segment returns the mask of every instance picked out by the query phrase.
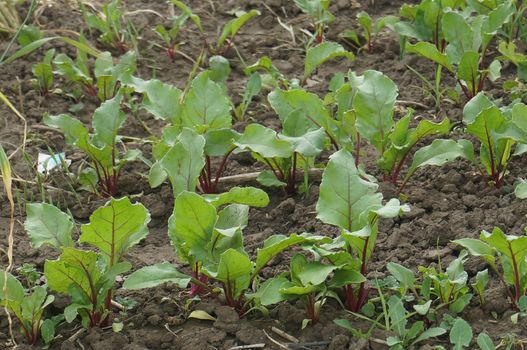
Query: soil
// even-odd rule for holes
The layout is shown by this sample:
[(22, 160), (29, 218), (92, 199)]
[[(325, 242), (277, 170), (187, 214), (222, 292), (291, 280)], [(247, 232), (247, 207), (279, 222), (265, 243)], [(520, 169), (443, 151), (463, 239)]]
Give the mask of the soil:
[[(375, 330), (370, 340), (351, 337), (350, 333), (333, 323), (333, 319), (346, 318), (356, 327), (366, 331), (370, 325), (344, 312), (338, 304), (331, 302), (324, 305), (320, 322), (303, 330), (301, 325), (305, 315), (301, 304), (284, 303), (271, 308), (268, 318), (256, 312), (241, 319), (233, 310), (206, 299), (188, 306), (186, 293), (172, 285), (134, 292), (118, 290), (117, 297), (135, 299), (137, 306), (118, 316), (126, 327), (117, 334), (110, 329), (93, 329), (84, 332), (73, 342), (67, 339), (80, 330), (82, 326), (76, 322), (61, 327), (50, 349), (112, 349), (129, 350), (152, 349), (228, 349), (240, 345), (264, 343), (267, 349), (280, 349), (264, 332), (283, 344), (289, 342), (270, 330), (276, 327), (298, 338), (301, 343), (312, 343), (302, 349), (386, 349), (376, 339), (386, 339), (386, 334)], [(520, 234), (526, 226), (527, 202), (516, 199), (511, 192), (514, 180), (524, 175), (527, 158), (519, 157), (512, 162), (507, 184), (500, 190), (493, 189), (471, 164), (459, 160), (443, 167), (420, 170), (403, 191), (412, 210), (403, 218), (381, 220), (379, 238), (369, 270), (368, 278), (384, 278), (388, 261), (396, 262), (413, 269), (442, 261), (443, 267), (457, 256), (460, 248), (450, 242), (456, 238), (477, 237), (481, 231), (498, 226), (508, 233)], [(77, 102), (59, 92), (42, 97), (31, 87), (31, 67), (51, 47), (74, 57), (75, 50), (57, 40), (30, 55), (0, 67), (0, 88), (25, 116), (28, 127), (26, 151), (29, 161), (22, 158), (23, 123), (4, 105), (0, 107), (0, 141), (8, 154), (13, 154), (12, 164), (17, 180), (15, 184), (19, 193), (15, 237), (15, 264), (34, 263), (41, 271), (45, 260), (57, 257), (50, 248), (32, 249), (22, 226), (25, 201), (47, 200), (69, 209), (79, 222), (85, 222), (93, 210), (106, 202), (85, 192), (73, 192), (74, 182), (62, 173), (43, 179), (47, 189), (42, 193), (36, 183), (35, 160), (39, 152), (65, 151), (74, 172), (82, 163), (82, 155), (66, 145), (61, 134), (42, 126), (43, 113), (66, 113)], [(229, 10), (257, 8), (262, 13), (243, 28), (237, 40), (241, 56), (250, 64), (266, 54), (284, 74), (293, 77), (302, 75), (302, 34), (298, 29), (310, 27), (308, 21), (290, 0), (230, 0), (226, 1), (192, 0), (192, 8), (201, 17), (206, 34), (214, 38), (222, 24), (230, 19)], [(399, 105), (397, 116), (402, 115), (408, 107), (416, 108), (416, 118), (461, 120), (462, 106), (446, 103), (443, 110), (436, 111), (419, 78), (407, 69), (408, 64), (428, 77), (433, 77), (433, 67), (426, 61), (413, 57), (399, 58), (399, 40), (387, 31), (378, 38), (373, 55), (359, 54), (354, 62), (339, 60), (323, 66), (309, 82), (311, 91), (323, 95), (333, 74), (351, 69), (360, 74), (369, 69), (381, 70), (399, 85), (399, 99), (406, 102)], [(290, 196), (278, 190), (268, 191), (272, 202), (264, 209), (251, 209), (249, 224), (244, 233), (248, 251), (254, 252), (270, 234), (311, 232), (331, 236), (337, 234), (336, 229), (317, 220), (315, 209), (318, 193), (318, 183), (312, 183), (308, 193)], [(151, 211), (150, 235), (126, 256), (135, 269), (165, 260), (179, 265), (167, 236), (167, 219), (171, 212), (172, 192), (168, 183), (151, 190), (144, 175), (149, 170), (146, 165), (136, 162), (124, 168), (119, 195), (128, 195), (144, 204)], [(488, 303), (482, 309), (475, 300), (460, 316), (471, 322), (475, 334), (486, 330), (495, 341), (508, 332), (521, 337), (527, 336), (527, 323), (513, 324), (510, 320), (511, 313), (502, 286), (492, 282), (485, 292)], [(154, 77), (183, 88), (194, 63), (180, 55), (172, 63), (156, 43), (161, 44), (149, 28), (142, 31), (138, 75), (145, 79)], [(364, 9), (374, 17), (397, 13), (402, 1), (360, 1), (334, 0), (330, 10), (338, 15), (327, 36), (331, 40), (340, 41), (338, 34), (354, 25), (355, 14)], [(86, 27), (74, 1), (58, 0), (45, 7), (37, 19), (44, 29), (65, 29), (77, 31)], [(251, 119), (277, 129), (280, 123), (261, 96), (249, 109)], [(227, 83), (236, 97), (246, 81), (241, 61), (232, 51), (229, 56), (233, 71)], [(168, 8), (164, 1), (124, 0), (127, 11), (149, 9), (168, 16)], [(201, 49), (199, 35), (189, 27), (180, 34), (184, 44), (180, 49), (188, 56), (195, 57)], [(235, 156), (228, 163), (226, 175), (257, 171), (258, 166), (245, 156)], [(138, 29), (154, 27), (163, 20), (151, 12), (138, 12), (130, 16)], [(288, 269), (290, 252), (274, 258), (261, 275), (266, 278)], [(0, 248), (5, 249), (9, 218), (7, 202), (3, 196), (0, 201)], [(122, 134), (140, 138), (149, 136), (141, 122), (129, 117)], [(74, 114), (87, 125), (98, 102), (84, 97), (81, 110)], [(216, 317), (216, 321), (185, 319), (190, 310), (203, 310)], [(486, 265), (483, 261), (471, 257), (465, 265), (471, 278)], [(162, 125), (144, 112), (138, 118), (159, 136)], [(296, 46), (292, 45), (290, 34), (277, 22), (276, 15), (296, 28)], [(486, 87), (498, 98), (500, 83), (514, 74), (513, 69), (504, 69), (502, 80)], [(7, 318), (0, 316), (0, 348), (8, 342)], [(373, 175), (379, 175), (373, 155), (365, 159), (366, 170)], [(52, 313), (59, 313), (69, 301), (59, 296), (50, 309)], [(432, 345), (450, 346), (444, 337), (424, 344), (420, 349), (432, 349)], [(387, 183), (380, 183), (385, 199), (395, 196), (395, 189)], [(146, 157), (150, 156), (150, 146), (130, 143), (128, 147), (140, 147)], [(5, 41), (0, 44), (0, 53), (8, 47)], [(27, 2), (20, 10), (23, 16), (28, 7)], [(424, 109), (412, 102), (431, 106)], [(2, 264), (6, 264), (6, 256), (0, 255)], [(58, 77), (55, 86), (61, 87)]]

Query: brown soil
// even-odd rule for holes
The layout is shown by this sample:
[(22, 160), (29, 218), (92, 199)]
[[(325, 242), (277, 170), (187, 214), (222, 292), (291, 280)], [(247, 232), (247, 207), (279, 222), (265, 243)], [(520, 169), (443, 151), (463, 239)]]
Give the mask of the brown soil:
[[(263, 343), (270, 349), (279, 349), (265, 335), (264, 330), (282, 343), (288, 342), (269, 330), (273, 325), (305, 342), (321, 342), (319, 348), (313, 345), (308, 349), (383, 349), (377, 342), (352, 338), (349, 333), (332, 322), (335, 318), (347, 318), (359, 328), (366, 330), (369, 325), (350, 316), (336, 304), (330, 302), (324, 306), (320, 324), (300, 330), (305, 315), (301, 305), (281, 304), (271, 309), (269, 318), (255, 312), (242, 319), (232, 310), (205, 299), (190, 308), (204, 310), (217, 317), (217, 321), (185, 320), (189, 310), (185, 292), (171, 285), (137, 292), (118, 290), (118, 296), (131, 298), (139, 304), (120, 317), (126, 325), (121, 333), (115, 333), (110, 329), (92, 329), (83, 334), (73, 343), (66, 340), (82, 327), (77, 323), (63, 325), (51, 349), (113, 349), (128, 350), (151, 349), (229, 349), (237, 345)], [(513, 160), (507, 185), (500, 191), (490, 188), (474, 167), (461, 160), (441, 168), (430, 168), (420, 171), (407, 186), (405, 193), (413, 210), (402, 218), (381, 221), (379, 238), (368, 278), (383, 278), (386, 274), (386, 262), (394, 261), (413, 269), (441, 261), (446, 264), (456, 257), (459, 249), (450, 241), (457, 238), (478, 236), (480, 230), (498, 226), (508, 233), (520, 233), (526, 225), (527, 202), (516, 199), (510, 192), (512, 182), (525, 173), (526, 157)], [(292, 47), (290, 36), (277, 22), (275, 13), (298, 28), (308, 28), (308, 21), (289, 0), (265, 0), (266, 6), (256, 0), (207, 1), (193, 0), (192, 7), (201, 17), (206, 31), (212, 37), (230, 17), (227, 12), (233, 9), (258, 9), (262, 13), (243, 29), (236, 42), (242, 55), (249, 64), (266, 54), (288, 76), (300, 76), (302, 72), (301, 33), (297, 31), (297, 47)], [(31, 87), (31, 65), (39, 60), (48, 47), (74, 56), (74, 49), (55, 41), (39, 51), (0, 68), (0, 87), (27, 119), (29, 130), (26, 152), (33, 163), (25, 162), (19, 149), (12, 160), (15, 176), (31, 181), (35, 179), (34, 161), (39, 151), (66, 151), (74, 171), (79, 167), (83, 155), (68, 147), (59, 133), (41, 126), (44, 112), (52, 114), (65, 113), (76, 102), (59, 93), (42, 97)], [(322, 67), (313, 78), (312, 91), (323, 94), (333, 73), (350, 69), (360, 73), (368, 69), (378, 69), (394, 80), (400, 89), (399, 100), (414, 101), (433, 106), (433, 101), (423, 93), (422, 83), (405, 65), (410, 65), (430, 78), (434, 68), (427, 62), (410, 56), (400, 60), (398, 41), (394, 35), (386, 33), (380, 37), (373, 55), (359, 54), (355, 62), (337, 61)], [(125, 167), (119, 195), (131, 195), (149, 209), (153, 217), (149, 236), (126, 256), (135, 269), (163, 261), (177, 263), (166, 233), (166, 222), (171, 210), (172, 192), (168, 184), (152, 190), (143, 176), (149, 170), (139, 162)], [(328, 235), (335, 235), (337, 230), (315, 219), (315, 206), (319, 188), (314, 182), (307, 194), (290, 197), (277, 190), (270, 191), (271, 204), (265, 209), (251, 209), (250, 223), (244, 233), (249, 252), (255, 251), (267, 237), (274, 233), (310, 232)], [(475, 334), (486, 330), (496, 341), (502, 334), (515, 333), (522, 337), (527, 336), (526, 323), (512, 324), (504, 290), (499, 284), (492, 284), (486, 291), (488, 303), (483, 310), (475, 302), (461, 315), (473, 325)], [(147, 28), (142, 35), (138, 74), (145, 79), (152, 76), (183, 88), (193, 63), (180, 55), (172, 63), (154, 43), (159, 41)], [(79, 221), (85, 221), (93, 210), (105, 202), (82, 192), (77, 194), (71, 192), (72, 181), (63, 176), (46, 179), (45, 199), (70, 210)], [(356, 6), (357, 1), (335, 0), (331, 12), (339, 14), (328, 35), (329, 40), (339, 40), (338, 34), (353, 25), (356, 13), (364, 9), (374, 17), (396, 13), (403, 1), (361, 1), (362, 5)], [(65, 0), (60, 0), (44, 10), (38, 21), (46, 29), (68, 29), (78, 31), (85, 26), (76, 7)], [(33, 250), (22, 227), (24, 211), (22, 207), (16, 210), (18, 215), (15, 236), (15, 264), (34, 263), (41, 270), (45, 260), (56, 257), (50, 249)], [(20, 120), (3, 105), (0, 109), (0, 140), (9, 155), (22, 144), (23, 128)], [(250, 107), (249, 113), (254, 120), (275, 128), (280, 125), (263, 97)], [(463, 114), (460, 106), (446, 104), (442, 112), (416, 107), (416, 116), (438, 120), (448, 116), (451, 120), (460, 120)], [(234, 96), (240, 91), (246, 79), (241, 62), (233, 54), (230, 60), (233, 70), (229, 83)], [(199, 53), (201, 43), (196, 32), (188, 28), (182, 32), (184, 53), (192, 57)], [(148, 8), (167, 15), (167, 6), (163, 1), (125, 0), (128, 11)], [(251, 161), (239, 155), (228, 162), (227, 175), (255, 171)], [(0, 199), (0, 248), (4, 249), (8, 230), (8, 201)], [(29, 183), (15, 182), (24, 201), (43, 200), (38, 187)], [(281, 254), (262, 273), (267, 278), (288, 268), (288, 254)], [(135, 26), (152, 28), (160, 22), (159, 18), (149, 12), (133, 16)], [(130, 117), (122, 134), (147, 138), (148, 134), (137, 120)], [(76, 115), (87, 124), (98, 101), (83, 99), (84, 107)], [(465, 266), (471, 277), (484, 267), (484, 262), (471, 258)], [(0, 319), (0, 349), (7, 340), (7, 320), (3, 315)], [(162, 125), (146, 114), (139, 117), (158, 134)], [(50, 311), (59, 313), (68, 301), (58, 297)], [(386, 199), (396, 193), (389, 184), (381, 184)], [(378, 176), (373, 159), (366, 159), (367, 171)], [(150, 146), (140, 146), (145, 155), (150, 157)], [(446, 337), (434, 342), (449, 347)], [(372, 338), (385, 339), (386, 334), (374, 333)], [(0, 53), (8, 46), (6, 41), (0, 44)], [(430, 349), (431, 343), (421, 348)], [(504, 75), (515, 73), (507, 70)]]

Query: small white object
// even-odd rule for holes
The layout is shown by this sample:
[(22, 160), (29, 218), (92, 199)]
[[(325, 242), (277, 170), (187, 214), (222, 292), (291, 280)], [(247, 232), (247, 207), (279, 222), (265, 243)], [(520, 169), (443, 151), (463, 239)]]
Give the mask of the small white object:
[(37, 171), (42, 174), (46, 174), (53, 169), (59, 166), (64, 162), (68, 167), (72, 161), (65, 158), (65, 153), (58, 153), (53, 155), (49, 155), (44, 153), (39, 153), (37, 163)]

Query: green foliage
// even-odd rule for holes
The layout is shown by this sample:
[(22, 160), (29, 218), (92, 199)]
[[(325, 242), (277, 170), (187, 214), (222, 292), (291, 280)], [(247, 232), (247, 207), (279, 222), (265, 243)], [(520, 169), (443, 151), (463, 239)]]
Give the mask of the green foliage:
[[(498, 60), (494, 60), (489, 63), (484, 59), (490, 43), (502, 26), (510, 21), (515, 9), (514, 5), (510, 2), (503, 3), (495, 9), (487, 14), (482, 14), (475, 16), (468, 16), (466, 12), (456, 12), (445, 6), (441, 6), (439, 1), (425, 1), (423, 12), (415, 11), (415, 18), (420, 20), (413, 29), (402, 21), (394, 26), (405, 37), (414, 37), (418, 39), (417, 43), (405, 45), (407, 52), (418, 54), (434, 62), (445, 69), (456, 78), (458, 85), (468, 101), (484, 89), (484, 83), (486, 79), (494, 81), (500, 76), (501, 65)], [(434, 25), (437, 30), (432, 30), (433, 43), (430, 42), (430, 35), (426, 35), (427, 29)]]
[[(465, 238), (452, 241), (467, 249), (471, 255), (482, 257), (496, 274), (508, 285), (507, 294), (514, 309), (519, 310), (519, 303), (522, 296), (526, 295), (527, 287), (525, 276), (527, 275), (527, 264), (526, 260), (527, 252), (527, 237), (507, 235), (499, 228), (495, 228), (491, 233), (484, 231), (481, 232), (480, 239)], [(502, 267), (499, 270), (498, 266)]]
[(266, 301), (277, 299), (260, 292), (247, 295), (262, 269), (275, 256), (290, 246), (329, 240), (322, 237), (305, 234), (299, 235), (293, 234), (288, 237), (281, 235), (275, 235), (268, 238), (257, 252), (255, 262), (251, 261), (244, 248), (242, 230), (247, 226), (249, 205), (261, 207), (267, 205), (269, 200), (265, 192), (254, 188), (234, 188), (230, 191), (221, 195), (203, 196), (186, 191), (180, 193), (175, 200), (174, 211), (169, 221), (169, 236), (178, 256), (179, 260), (189, 263), (193, 271), (191, 276), (183, 274), (177, 270), (175, 266), (165, 263), (143, 268), (130, 275), (123, 286), (128, 289), (137, 289), (150, 287), (167, 282), (173, 282), (184, 288), (191, 283), (191, 296), (208, 293), (217, 294), (218, 290), (214, 283), (218, 284), (226, 304), (235, 308), (242, 313), (246, 312), (253, 301), (258, 300), (261, 306)]
[(127, 74), (133, 74), (136, 69), (136, 62), (137, 56), (135, 52), (131, 51), (121, 56), (118, 63), (114, 65), (112, 55), (108, 52), (104, 52), (95, 60), (94, 67), (90, 65), (86, 54), (79, 50), (77, 54), (77, 58), (73, 60), (65, 54), (59, 54), (54, 58), (53, 63), (56, 68), (55, 72), (64, 77), (68, 83), (74, 87), (73, 95), (79, 97), (83, 94), (96, 97), (103, 102), (116, 96), (120, 86), (120, 81), (123, 76)]
[[(144, 238), (148, 232), (147, 225), (151, 217), (142, 204), (132, 204), (128, 198), (112, 199), (103, 206), (94, 211), (88, 224), (82, 225), (79, 241), (97, 249), (97, 251), (81, 250), (73, 247), (71, 235), (73, 226), (69, 218), (58, 209), (47, 204), (31, 204), (28, 210), (25, 228), (34, 246), (48, 245), (62, 253), (57, 260), (45, 260), (44, 273), (51, 290), (70, 296), (72, 302), (64, 311), (65, 320), (70, 323), (80, 314), (84, 326), (107, 326), (111, 320), (111, 302), (115, 287), (116, 276), (131, 270), (131, 264), (122, 259), (127, 250)], [(53, 223), (46, 232), (34, 222), (44, 222)], [(54, 228), (58, 230), (56, 234), (66, 238), (51, 237)], [(63, 245), (65, 241), (70, 245)]]
[(385, 315), (387, 319), (388, 330), (395, 332), (396, 336), (389, 336), (387, 339), (387, 344), (391, 350), (401, 350), (406, 349), (418, 343), (445, 334), (446, 330), (440, 327), (432, 327), (425, 330), (423, 321), (417, 321), (408, 328), (407, 327), (410, 318), (413, 314), (408, 313), (404, 306), (403, 302), (399, 297), (392, 295), (388, 300), (386, 304), (387, 308)]
[(326, 41), (308, 49), (306, 54), (303, 79), (304, 81), (313, 73), (316, 68), (324, 63), (329, 60), (338, 57), (345, 57), (351, 61), (355, 60), (355, 56), (350, 52), (346, 51), (340, 44), (330, 41)]
[(173, 61), (175, 60), (179, 46), (178, 39), (178, 34), (180, 30), (190, 18), (201, 30), (201, 25), (199, 17), (193, 13), (185, 4), (180, 1), (174, 0), (169, 1), (176, 6), (181, 10), (181, 14), (177, 15), (172, 18), (172, 22), (170, 27), (168, 28), (162, 25), (159, 25), (154, 28), (154, 32), (162, 39), (165, 45), (166, 52), (169, 58)]
[(32, 72), (36, 79), (34, 86), (43, 96), (50, 92), (53, 86), (53, 73), (52, 62), (55, 51), (54, 49), (51, 49), (46, 52), (42, 62), (39, 63), (32, 66)]
[(466, 321), (461, 318), (457, 318), (454, 322), (450, 331), (449, 338), (454, 350), (460, 350), (464, 348), (469, 346), (472, 340), (473, 333), (471, 327)]
[(356, 15), (357, 23), (359, 24), (360, 32), (356, 30), (347, 30), (341, 34), (342, 37), (351, 41), (360, 50), (364, 50), (369, 54), (373, 53), (376, 41), (380, 33), (384, 28), (393, 26), (398, 20), (398, 18), (394, 16), (389, 16), (381, 17), (374, 21), (366, 11), (361, 11)]
[(0, 270), (0, 301), (0, 305), (6, 307), (15, 316), (19, 323), (21, 328), (21, 332), (25, 337), (28, 344), (35, 345), (41, 337), (46, 344), (53, 339), (55, 331), (55, 326), (51, 319), (45, 319), (44, 314), (45, 308), (54, 301), (54, 296), (48, 294), (45, 286), (35, 286), (30, 293), (26, 293), (21, 283), (12, 275), (6, 271)]
[(95, 12), (87, 11), (84, 5), (82, 5), (83, 13), (86, 23), (91, 30), (95, 30), (99, 32), (99, 39), (101, 43), (107, 47), (117, 49), (122, 54), (126, 53), (131, 48), (136, 46), (137, 38), (131, 27), (131, 23), (127, 20), (125, 15), (122, 10), (119, 9), (120, 0), (112, 0), (112, 1), (104, 5), (101, 12)]
[(367, 267), (373, 253), (377, 238), (379, 217), (394, 217), (410, 208), (405, 205), (401, 205), (396, 198), (383, 205), (382, 200), (382, 194), (377, 192), (378, 185), (368, 180), (368, 176), (357, 169), (353, 156), (346, 150), (340, 150), (331, 156), (323, 175), (317, 207), (317, 218), (326, 223), (336, 226), (341, 229), (341, 234), (330, 244), (322, 245), (314, 249), (316, 253), (334, 263), (339, 260), (343, 262), (339, 270), (335, 272), (343, 282), (335, 283), (334, 287), (344, 291), (346, 300), (346, 307), (350, 310), (356, 312), (360, 310), (366, 301), (370, 288), (362, 281), (358, 287), (345, 282), (350, 273), (359, 272), (363, 275), (367, 275)]
[(499, 188), (503, 185), (509, 162), (515, 148), (518, 150), (521, 144), (527, 143), (527, 107), (521, 103), (515, 104), (510, 110), (501, 110), (495, 105), (481, 92), (465, 106), (463, 114), (463, 121), (467, 126), (466, 131), (481, 142), (480, 151), (480, 161), (486, 171), (489, 175), (494, 186)]
[(334, 15), (329, 11), (330, 0), (294, 0), (295, 4), (306, 14), (311, 18), (312, 25), (314, 29), (314, 33), (313, 40), (318, 44), (324, 41), (324, 35), (328, 27), (335, 19)]
[[(91, 161), (91, 168), (87, 169), (84, 174), (89, 176), (83, 177), (89, 179), (89, 183), (81, 183), (85, 189), (107, 196), (115, 196), (118, 191), (118, 182), (121, 169), (126, 162), (134, 160), (141, 154), (138, 150), (130, 150), (121, 155), (118, 146), (119, 139), (118, 133), (127, 118), (120, 108), (122, 97), (119, 93), (117, 96), (103, 103), (93, 114), (92, 123), (94, 134), (89, 134), (88, 129), (77, 119), (69, 115), (63, 114), (54, 116), (44, 115), (44, 122), (49, 126), (60, 129), (64, 134), (67, 143), (83, 151)], [(97, 183), (100, 190), (95, 187)]]

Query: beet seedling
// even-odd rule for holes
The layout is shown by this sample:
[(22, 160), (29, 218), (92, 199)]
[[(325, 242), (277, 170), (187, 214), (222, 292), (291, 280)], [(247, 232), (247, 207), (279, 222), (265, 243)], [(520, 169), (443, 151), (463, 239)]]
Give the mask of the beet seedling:
[(86, 23), (91, 30), (95, 30), (100, 33), (99, 38), (100, 42), (107, 47), (117, 49), (120, 54), (124, 54), (133, 47), (136, 47), (136, 34), (131, 34), (134, 29), (129, 21), (125, 20), (126, 16), (118, 7), (120, 0), (112, 0), (112, 1), (104, 5), (101, 12), (95, 12), (87, 11), (84, 5), (82, 3), (81, 7)]
[(57, 260), (45, 260), (44, 273), (50, 289), (72, 297), (72, 302), (64, 311), (66, 321), (71, 322), (80, 314), (84, 327), (105, 327), (111, 323), (111, 306), (116, 284), (116, 276), (130, 270), (132, 266), (129, 262), (123, 261), (123, 257), (130, 248), (146, 237), (148, 233), (147, 225), (151, 217), (142, 204), (132, 204), (127, 197), (120, 199), (112, 199), (103, 206), (94, 211), (90, 218), (90, 222), (81, 226), (79, 242), (87, 244), (97, 249), (96, 251), (81, 250), (76, 248), (71, 236), (74, 223), (70, 217), (52, 205), (44, 203), (27, 204), (28, 211), (25, 227), (34, 249), (47, 244), (62, 253)]
[(482, 231), (480, 235), (479, 239), (466, 238), (452, 241), (468, 250), (471, 255), (481, 257), (485, 260), (505, 288), (513, 309), (520, 310), (519, 301), (527, 295), (527, 285), (525, 282), (526, 269), (527, 265), (526, 259), (527, 253), (527, 237), (521, 236), (506, 235), (500, 228), (494, 228), (493, 232)]
[[(181, 262), (188, 263), (193, 271), (191, 275), (182, 274), (173, 264), (163, 263), (145, 267), (131, 274), (124, 283), (126, 289), (137, 289), (148, 288), (167, 282), (176, 283), (181, 289), (191, 285), (190, 294), (216, 297), (223, 303), (234, 308), (241, 314), (247, 313), (254, 297), (247, 298), (246, 294), (250, 292), (260, 272), (272, 258), (285, 249), (293, 245), (320, 241), (326, 238), (306, 234), (285, 236), (275, 235), (268, 238), (257, 252), (255, 262), (251, 261), (244, 248), (242, 231), (247, 224), (249, 206), (262, 207), (267, 205), (269, 200), (265, 192), (254, 188), (233, 188), (228, 193), (201, 196), (192, 192), (183, 191), (175, 199), (174, 211), (169, 221), (169, 237)], [(265, 296), (263, 300), (270, 300)]]
[(66, 114), (62, 114), (54, 116), (44, 115), (44, 123), (49, 126), (60, 129), (64, 134), (67, 143), (83, 151), (90, 159), (91, 167), (84, 172), (82, 183), (83, 187), (106, 196), (115, 196), (118, 191), (118, 183), (121, 169), (126, 162), (135, 160), (141, 153), (137, 150), (128, 150), (121, 156), (118, 146), (119, 138), (117, 134), (127, 118), (120, 108), (121, 97), (119, 93), (116, 97), (103, 103), (93, 114), (92, 123), (95, 134), (90, 134), (84, 125), (78, 119)]
[(314, 30), (313, 39), (316, 44), (321, 44), (324, 40), (325, 33), (328, 27), (335, 19), (334, 15), (329, 11), (330, 0), (294, 0), (295, 4), (306, 14), (310, 17)]
[[(410, 211), (407, 205), (401, 205), (396, 198), (383, 205), (382, 200), (382, 194), (377, 192), (378, 185), (372, 182), (370, 177), (357, 169), (354, 158), (348, 150), (340, 150), (331, 156), (323, 175), (320, 187), (320, 194), (316, 208), (318, 218), (325, 223), (337, 226), (341, 229), (340, 235), (331, 243), (314, 249), (320, 256), (333, 263), (344, 260), (346, 264), (336, 271), (334, 279), (348, 280), (349, 274), (355, 274), (359, 272), (362, 276), (367, 276), (368, 264), (373, 254), (378, 234), (378, 220), (383, 217), (395, 217), (404, 212)], [(335, 284), (344, 293), (346, 309), (355, 312), (360, 310), (367, 300), (370, 289), (364, 281), (360, 283)]]
[(374, 21), (368, 13), (364, 11), (360, 11), (356, 16), (357, 21), (361, 29), (360, 36), (356, 30), (347, 30), (341, 34), (342, 38), (349, 40), (360, 51), (365, 50), (368, 54), (372, 54), (378, 37), (382, 29), (393, 26), (393, 24), (397, 21), (397, 17), (393, 16), (389, 16), (381, 17)]
[[(26, 340), (29, 345), (36, 345), (41, 337), (46, 345), (53, 340), (55, 332), (55, 322), (51, 319), (45, 319), (44, 315), (45, 309), (48, 306), (54, 301), (54, 296), (47, 294), (46, 286), (35, 286), (30, 293), (26, 293), (22, 285), (14, 276), (7, 272), (0, 270), (0, 301), (0, 305), (7, 308), (15, 316), (19, 323), (21, 328), (21, 333), (25, 336)], [(8, 287), (4, 290), (4, 286)]]
[(65, 77), (66, 81), (76, 87), (80, 87), (83, 91), (77, 91), (73, 94), (78, 97), (84, 93), (90, 96), (96, 97), (102, 102), (112, 98), (116, 95), (119, 89), (122, 76), (126, 74), (133, 74), (136, 69), (136, 53), (131, 51), (125, 54), (121, 57), (118, 63), (114, 65), (112, 55), (108, 52), (103, 52), (95, 61), (93, 69), (90, 65), (86, 53), (79, 50), (75, 61), (64, 54), (58, 54), (53, 61), (56, 68), (56, 73)]
[(53, 86), (53, 74), (52, 61), (55, 54), (55, 50), (50, 48), (46, 53), (41, 63), (39, 63), (32, 66), (32, 72), (35, 76), (35, 80), (34, 87), (39, 91), (41, 95), (47, 95), (51, 90)]
[(497, 59), (487, 63), (486, 56), (490, 43), (495, 37), (498, 31), (504, 24), (509, 22), (514, 10), (514, 5), (510, 2), (503, 4), (487, 15), (481, 15), (474, 17), (466, 17), (461, 13), (450, 11), (445, 12), (441, 18), (441, 27), (445, 42), (444, 51), (441, 43), (439, 50), (436, 45), (426, 41), (419, 41), (415, 44), (408, 44), (406, 48), (407, 52), (418, 54), (434, 62), (450, 73), (455, 78), (467, 102), (484, 89), (484, 84), (487, 79), (493, 81), (500, 77), (501, 65)]
[(521, 103), (516, 104), (510, 108), (505, 110), (501, 110), (494, 104), (481, 92), (471, 101), (465, 107), (463, 113), (463, 122), (467, 125), (466, 131), (478, 139), (481, 143), (480, 150), (480, 161), (495, 187), (500, 188), (504, 183), (505, 176), (507, 173), (507, 167), (512, 155), (524, 153), (525, 149), (522, 145), (527, 143), (527, 106)]

